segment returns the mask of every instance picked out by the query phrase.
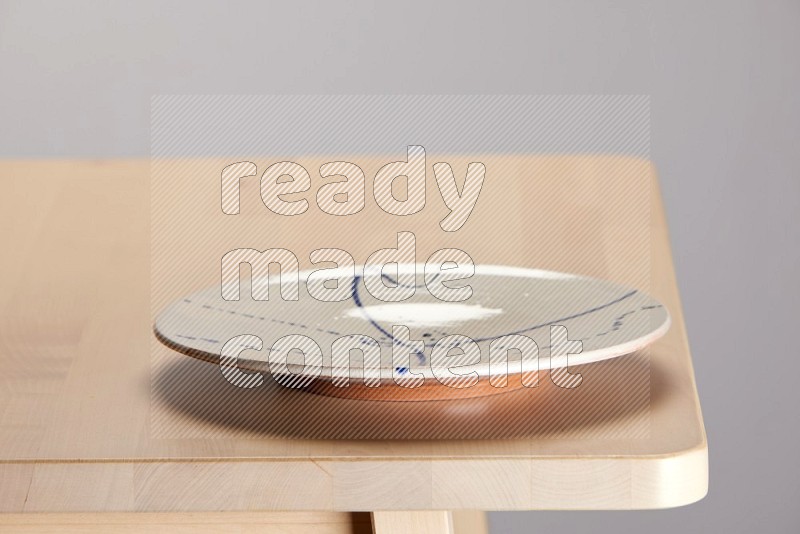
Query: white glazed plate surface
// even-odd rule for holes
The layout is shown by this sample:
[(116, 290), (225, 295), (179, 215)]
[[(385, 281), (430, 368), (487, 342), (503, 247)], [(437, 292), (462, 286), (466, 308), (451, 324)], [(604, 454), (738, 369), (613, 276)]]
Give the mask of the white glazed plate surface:
[[(263, 343), (263, 350), (245, 350), (239, 354), (239, 367), (263, 371), (272, 344), (283, 336), (300, 334), (313, 339), (323, 351), (322, 369), (313, 369), (315, 376), (331, 379), (331, 344), (342, 336), (355, 334), (374, 338), (381, 346), (381, 376), (385, 379), (398, 369), (397, 360), (392, 359), (393, 325), (405, 325), (410, 329), (411, 339), (425, 341), (425, 352), (410, 354), (406, 359), (413, 372), (432, 377), (430, 358), (434, 344), (444, 337), (456, 334), (472, 338), (480, 348), (480, 362), (459, 368), (460, 373), (477, 371), (480, 376), (489, 376), (489, 346), (493, 341), (511, 334), (526, 335), (539, 346), (539, 361), (509, 364), (509, 373), (531, 371), (538, 362), (538, 369), (589, 363), (629, 354), (651, 343), (667, 332), (670, 322), (669, 313), (660, 303), (641, 291), (602, 280), (556, 272), (503, 266), (476, 265), (474, 276), (448, 285), (455, 286), (471, 285), (474, 293), (467, 301), (454, 303), (442, 302), (429, 293), (424, 282), (424, 265), (400, 264), (399, 273), (415, 273), (416, 287), (413, 297), (401, 302), (383, 302), (374, 298), (366, 289), (360, 272), (355, 278), (350, 297), (340, 302), (321, 302), (308, 295), (305, 281), (310, 271), (300, 273), (299, 300), (286, 302), (280, 298), (277, 275), (270, 282), (270, 300), (257, 302), (250, 297), (250, 281), (242, 280), (239, 301), (224, 301), (220, 286), (204, 289), (176, 301), (163, 310), (156, 319), (155, 332), (160, 340), (175, 350), (212, 362), (218, 362), (222, 348), (228, 340), (241, 335), (259, 336)], [(550, 362), (550, 325), (560, 325), (567, 328), (569, 339), (582, 341), (582, 352)], [(365, 376), (361, 351), (351, 351), (351, 377)], [(289, 361), (290, 368), (303, 369), (300, 361)], [(386, 272), (398, 273), (388, 265)], [(387, 276), (387, 286), (395, 281)]]

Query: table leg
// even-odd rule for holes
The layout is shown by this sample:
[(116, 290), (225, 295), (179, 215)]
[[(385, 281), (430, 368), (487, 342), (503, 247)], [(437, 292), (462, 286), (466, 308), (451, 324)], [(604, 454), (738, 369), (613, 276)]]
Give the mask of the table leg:
[(452, 511), (453, 529), (455, 534), (489, 534), (488, 522), (486, 512), (469, 510)]
[(404, 534), (408, 533), (431, 534), (454, 534), (453, 528), (452, 513), (445, 511), (388, 511), (384, 512), (372, 512), (372, 518), (373, 530), (374, 534)]
[(488, 529), (485, 513), (477, 511), (460, 511), (456, 512), (442, 511), (386, 511), (386, 512), (372, 512), (373, 534), (404, 534), (410, 532), (424, 534), (488, 534)]

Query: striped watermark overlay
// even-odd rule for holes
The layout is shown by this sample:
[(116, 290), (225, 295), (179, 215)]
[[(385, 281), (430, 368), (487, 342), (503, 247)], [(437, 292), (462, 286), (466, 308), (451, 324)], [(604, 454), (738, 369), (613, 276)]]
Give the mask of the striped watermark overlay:
[(154, 327), (151, 376), (151, 432), (161, 438), (299, 437), (311, 439), (485, 439), (560, 436), (624, 439), (648, 437), (651, 365), (645, 339), (665, 314), (650, 297), (650, 232), (649, 99), (644, 96), (595, 95), (575, 96), (233, 96), (161, 95), (153, 97), (151, 124), (151, 298)]

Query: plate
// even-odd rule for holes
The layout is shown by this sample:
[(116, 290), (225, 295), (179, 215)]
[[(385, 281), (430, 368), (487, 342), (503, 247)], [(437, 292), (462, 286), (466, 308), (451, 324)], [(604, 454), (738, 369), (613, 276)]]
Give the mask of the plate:
[[(223, 291), (230, 297), (230, 287), (214, 286), (181, 298), (165, 308), (157, 317), (154, 331), (159, 340), (176, 351), (220, 365), (229, 381), (240, 387), (258, 387), (270, 376), (281, 385), (342, 397), (394, 400), (422, 400), (460, 398), (506, 392), (521, 387), (536, 387), (548, 369), (561, 369), (558, 382), (551, 371), (549, 377), (561, 387), (575, 387), (581, 381), (568, 370), (576, 366), (622, 356), (641, 349), (666, 333), (671, 321), (666, 307), (644, 292), (604, 280), (558, 272), (497, 265), (466, 266), (425, 276), (425, 264), (390, 264), (376, 275), (388, 289), (402, 285), (408, 298), (393, 303), (375, 298), (366, 287), (363, 270), (330, 269), (323, 271), (346, 289), (337, 302), (324, 302), (311, 297), (306, 282), (311, 271), (299, 272), (297, 301), (281, 299), (280, 278), (241, 280), (240, 300), (223, 300)], [(472, 293), (459, 302), (442, 301), (441, 286), (454, 290), (468, 286)], [(269, 287), (269, 300), (253, 300), (252, 289)], [(442, 273), (462, 279), (447, 281), (436, 278)]]

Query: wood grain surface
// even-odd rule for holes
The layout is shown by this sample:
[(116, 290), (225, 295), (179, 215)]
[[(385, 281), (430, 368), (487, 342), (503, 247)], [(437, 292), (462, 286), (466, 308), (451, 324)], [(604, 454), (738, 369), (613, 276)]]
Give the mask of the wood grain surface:
[[(360, 262), (372, 250), (392, 246), (397, 224), (367, 205), (355, 232), (341, 220), (311, 209), (302, 222), (271, 218), (257, 196), (257, 182), (242, 184), (242, 221), (218, 231), (213, 213), (219, 212), (218, 174), (228, 161), (201, 160), (152, 166), (160, 177), (169, 170), (172, 182), (156, 184), (151, 206), (151, 161), (0, 161), (2, 238), (6, 256), (0, 267), (0, 509), (6, 523), (24, 512), (179, 512), (595, 509), (663, 508), (695, 502), (707, 493), (707, 446), (655, 171), (648, 162), (622, 158), (486, 156), (487, 182), (472, 218), (455, 236), (444, 236), (437, 225), (446, 212), (432, 185), (430, 206), (404, 223), (404, 229), (415, 232), (420, 258), (445, 245), (468, 250), (476, 261), (558, 270), (604, 278), (648, 291), (667, 306), (674, 322), (668, 334), (645, 352), (621, 359), (621, 368), (584, 368), (585, 385), (570, 393), (547, 388), (491, 397), (486, 405), (446, 401), (408, 410), (296, 392), (262, 392), (263, 410), (231, 415), (219, 410), (220, 403), (243, 400), (214, 386), (218, 369), (169, 350), (152, 336), (153, 315), (169, 301), (219, 280), (219, 258), (225, 246), (280, 246), (294, 250), (307, 267), (309, 251), (322, 246), (345, 248)], [(644, 394), (633, 407), (618, 374), (646, 378)], [(369, 178), (389, 158), (356, 159)], [(449, 158), (458, 176), (467, 159)], [(302, 161), (313, 170), (325, 159)], [(319, 420), (336, 423), (321, 430)]]

